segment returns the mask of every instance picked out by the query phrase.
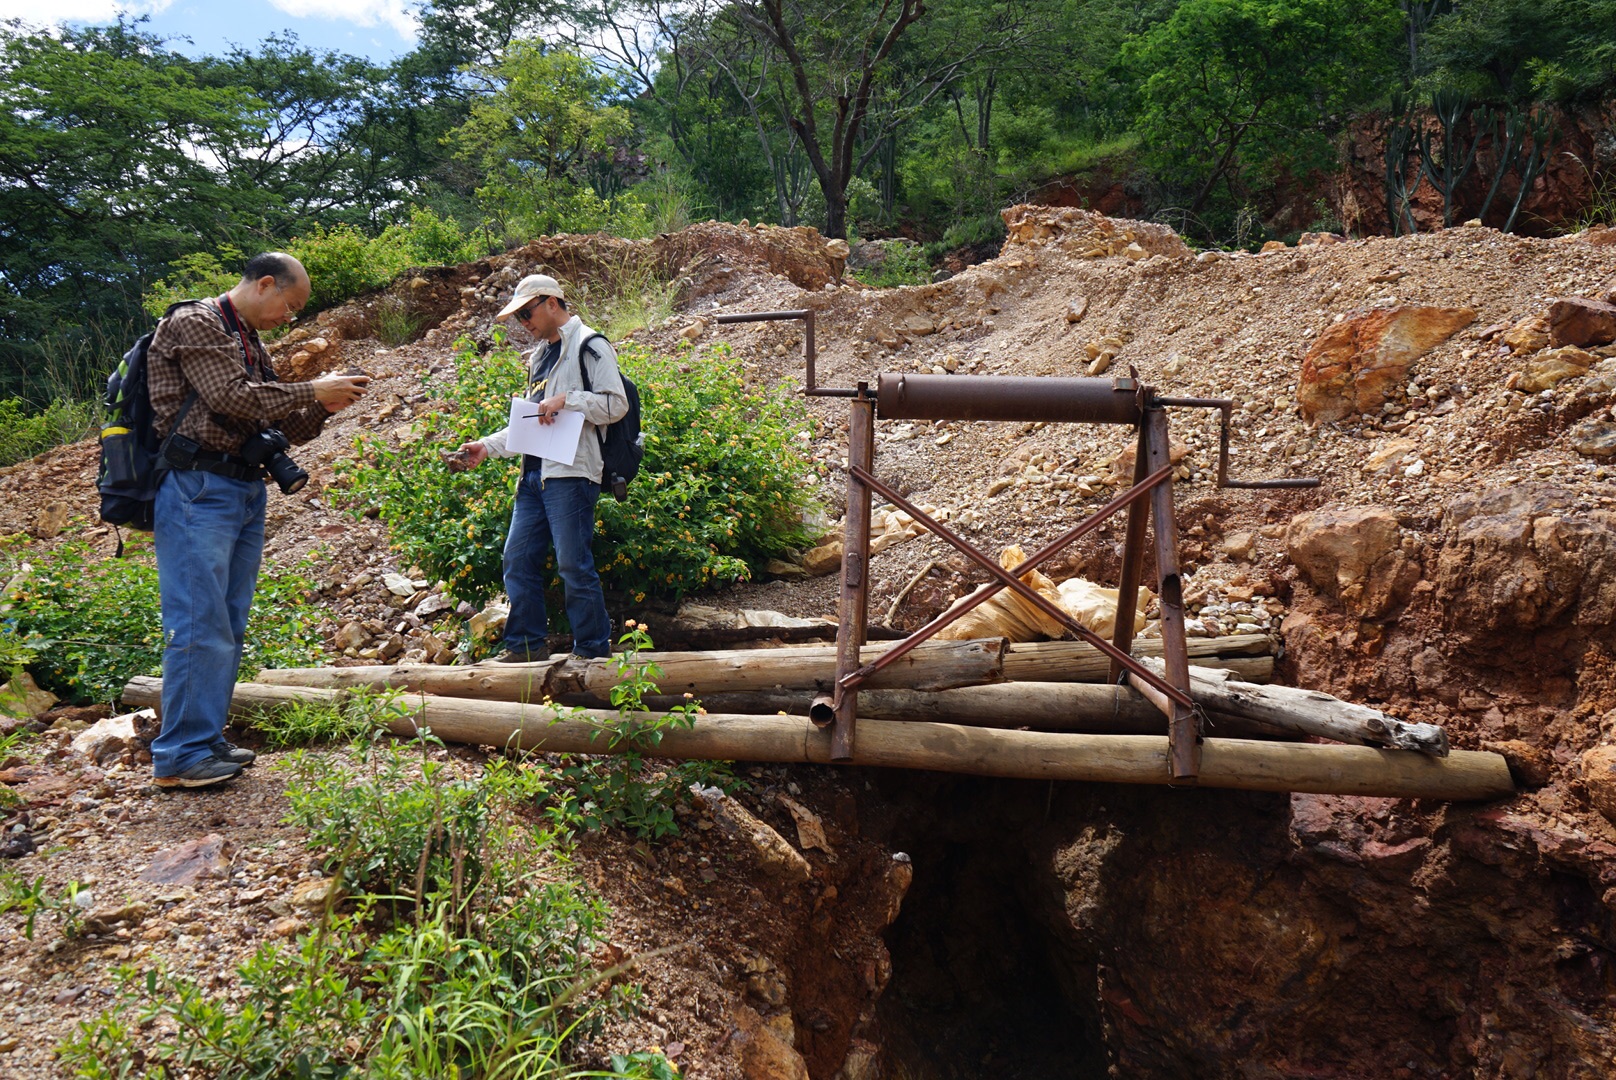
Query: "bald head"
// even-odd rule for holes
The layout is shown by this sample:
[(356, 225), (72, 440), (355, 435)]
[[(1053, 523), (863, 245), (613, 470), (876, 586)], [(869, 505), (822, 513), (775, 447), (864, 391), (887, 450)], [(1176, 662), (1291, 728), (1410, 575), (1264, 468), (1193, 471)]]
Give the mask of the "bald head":
[(269, 252), (256, 255), (247, 261), (242, 281), (229, 292), (229, 298), (244, 322), (258, 331), (270, 330), (290, 322), (309, 299), (311, 284), (306, 270), (296, 258), (281, 252)]

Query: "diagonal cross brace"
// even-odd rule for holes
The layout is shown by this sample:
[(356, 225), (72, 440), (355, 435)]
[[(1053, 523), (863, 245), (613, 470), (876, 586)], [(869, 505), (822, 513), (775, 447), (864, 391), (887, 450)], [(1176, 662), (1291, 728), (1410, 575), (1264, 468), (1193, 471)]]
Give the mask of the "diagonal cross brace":
[[(1036, 558), (1026, 560), (1012, 573), (925, 513), (867, 470), (850, 465), (850, 474), (894, 503), (924, 527), (998, 578), (999, 588), (1009, 588), (1163, 694), (1187, 708), (1195, 707), (1189, 695), (1082, 625), (1073, 616), (1032, 589), (1017, 576), (1143, 494), (1155, 488), (1171, 474), (1170, 464), (1156, 471), (1074, 530), (1074, 535), (1040, 551)], [(867, 666), (838, 679), (838, 694), (852, 691), (883, 667), (919, 642), (922, 631), (928, 637), (970, 609), (963, 607), (947, 613)]]

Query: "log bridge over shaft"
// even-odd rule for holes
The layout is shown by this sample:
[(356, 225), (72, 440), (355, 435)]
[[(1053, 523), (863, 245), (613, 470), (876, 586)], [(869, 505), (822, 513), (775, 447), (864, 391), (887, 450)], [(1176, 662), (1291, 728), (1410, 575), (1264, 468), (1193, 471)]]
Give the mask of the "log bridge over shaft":
[[(1217, 484), (1228, 489), (1316, 487), (1317, 479), (1232, 480), (1228, 477), (1231, 399), (1163, 397), (1131, 373), (1111, 379), (881, 373), (875, 387), (827, 388), (815, 384), (814, 312), (799, 310), (717, 316), (718, 323), (795, 319), (805, 322), (806, 395), (847, 398), (849, 410), (846, 524), (836, 645), (643, 656), (660, 667), (664, 695), (698, 694), (709, 709), (690, 729), (665, 729), (655, 753), (668, 757), (895, 766), (998, 776), (1449, 799), (1494, 799), (1514, 792), (1506, 761), (1497, 754), (1449, 750), (1442, 730), (1305, 690), (1265, 685), (1273, 665), (1266, 636), (1187, 641), (1166, 410), (1207, 407), (1222, 412)], [(920, 509), (874, 473), (876, 413), (888, 419), (1077, 423), (1130, 426), (1138, 433), (1133, 485), (1009, 570)], [(267, 671), (236, 690), (235, 707), (248, 712), (312, 698), (331, 700), (359, 687), (393, 687), (410, 707), (390, 725), (405, 736), (426, 725), (440, 738), (545, 751), (610, 752), (605, 706), (618, 672), (610, 663), (572, 659), (527, 665), (415, 666)], [(991, 582), (900, 641), (867, 646), (871, 503), (877, 493), (990, 574)], [(1115, 634), (1105, 640), (1020, 579), (1081, 537), (1126, 512)], [(933, 641), (942, 628), (1006, 588), (1067, 628), (1077, 641), (1009, 645), (1002, 640)], [(1147, 559), (1147, 531), (1152, 543), (1160, 611), (1160, 639), (1135, 640), (1135, 606)], [(137, 678), (124, 692), (126, 704), (158, 704), (160, 682)], [(646, 703), (664, 707), (684, 699), (677, 696)]]

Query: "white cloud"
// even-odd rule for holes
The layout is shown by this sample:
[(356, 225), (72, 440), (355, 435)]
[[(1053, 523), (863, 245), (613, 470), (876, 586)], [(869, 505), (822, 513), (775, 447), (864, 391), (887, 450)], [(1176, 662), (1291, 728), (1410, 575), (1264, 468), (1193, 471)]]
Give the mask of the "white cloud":
[[(401, 0), (271, 0), (272, 7), (298, 18), (318, 18), (352, 22), (362, 27), (386, 25), (408, 42), (417, 38), (418, 26), (414, 5)], [(0, 4), (15, 3), (21, 0), (0, 0)], [(76, 0), (87, 3), (94, 0)]]
[[(46, 21), (54, 25), (71, 22), (103, 24), (113, 21), (121, 12), (131, 15), (156, 14), (168, 9), (173, 0), (52, 0)], [(42, 20), (42, 6), (38, 0), (0, 0), (0, 20), (20, 19), (29, 24), (39, 24)]]

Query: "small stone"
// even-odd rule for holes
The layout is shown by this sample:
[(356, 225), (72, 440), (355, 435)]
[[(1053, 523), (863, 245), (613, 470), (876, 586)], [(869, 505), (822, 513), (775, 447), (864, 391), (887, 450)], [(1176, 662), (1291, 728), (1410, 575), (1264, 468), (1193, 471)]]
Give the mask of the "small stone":
[(160, 852), (139, 876), (140, 881), (169, 885), (190, 884), (208, 878), (224, 878), (228, 875), (232, 846), (224, 837), (215, 833)]

